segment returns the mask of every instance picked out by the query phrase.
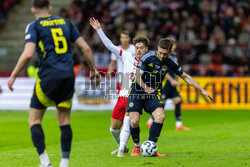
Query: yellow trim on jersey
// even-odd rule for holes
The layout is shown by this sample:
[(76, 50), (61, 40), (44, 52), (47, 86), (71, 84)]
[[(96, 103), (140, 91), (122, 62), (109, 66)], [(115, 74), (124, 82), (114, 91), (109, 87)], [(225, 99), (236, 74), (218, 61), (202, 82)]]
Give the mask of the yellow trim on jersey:
[(41, 51), (43, 54), (43, 58), (46, 58), (46, 52), (44, 48), (44, 46), (41, 40), (38, 42), (38, 46), (39, 46)]
[(46, 107), (52, 107), (56, 106), (55, 102), (45, 95), (44, 92), (43, 92), (41, 87), (40, 84), (41, 81), (39, 77), (38, 76), (35, 88), (36, 94), (38, 99), (41, 103), (42, 104)]
[(44, 18), (52, 16), (53, 15), (48, 14), (50, 15), (47, 15), (39, 17), (40, 18)]
[(160, 101), (161, 101), (161, 88), (160, 90), (158, 85), (156, 89), (158, 92), (157, 96)]
[(167, 78), (165, 76), (162, 82), (162, 90), (164, 88), (167, 82)]
[(72, 104), (72, 101), (73, 97), (69, 99), (58, 104), (57, 107), (71, 108)]
[(131, 87), (134, 82), (135, 84), (135, 79), (131, 82), (130, 87), (130, 89), (128, 95), (129, 96), (131, 92), (132, 88), (133, 87)]

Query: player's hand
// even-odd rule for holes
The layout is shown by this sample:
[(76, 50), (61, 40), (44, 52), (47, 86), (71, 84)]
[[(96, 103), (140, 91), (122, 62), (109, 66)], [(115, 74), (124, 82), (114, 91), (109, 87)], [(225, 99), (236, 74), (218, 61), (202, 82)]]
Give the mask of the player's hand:
[(213, 99), (207, 91), (203, 89), (202, 92), (201, 90), (202, 95), (207, 96), (213, 103)]
[(156, 91), (154, 90), (156, 89), (154, 89), (150, 87), (146, 87), (145, 90), (146, 93), (150, 94)]
[(178, 81), (174, 80), (173, 80), (169, 83), (174, 87), (178, 87), (176, 86), (180, 87), (181, 85)]
[(95, 69), (94, 69), (90, 71), (90, 78), (93, 84), (94, 81), (97, 86), (100, 82), (101, 77), (99, 72)]
[(97, 29), (101, 28), (101, 26), (98, 20), (93, 17), (89, 19), (89, 22), (92, 27), (96, 30), (99, 30)]
[(16, 79), (16, 77), (11, 76), (8, 81), (8, 87), (12, 92), (13, 90), (13, 85)]

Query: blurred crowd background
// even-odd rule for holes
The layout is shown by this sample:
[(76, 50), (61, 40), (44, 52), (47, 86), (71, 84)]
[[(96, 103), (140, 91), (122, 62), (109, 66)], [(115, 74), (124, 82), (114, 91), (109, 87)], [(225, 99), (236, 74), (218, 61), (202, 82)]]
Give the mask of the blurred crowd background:
[(74, 0), (71, 5), (70, 10), (61, 9), (60, 15), (71, 19), (81, 32), (84, 37), (91, 45), (96, 52), (108, 52), (102, 44), (100, 46), (100, 40), (88, 24), (88, 19), (93, 16), (97, 18), (102, 24), (103, 29), (109, 38), (117, 45), (119, 44), (119, 35), (122, 30), (129, 30), (132, 37), (142, 34), (147, 35), (151, 41), (150, 49), (156, 49), (157, 42), (161, 37), (174, 36), (178, 42), (178, 47), (176, 51), (179, 56), (179, 62), (187, 72), (194, 76), (250, 76), (250, 45), (249, 41), (250, 37), (250, 15), (249, 17), (250, 6), (249, 1), (245, 0), (176, 0), (86, 0), (88, 1)]
[[(150, 45), (150, 49), (156, 49), (158, 40), (162, 37), (172, 36), (176, 38), (178, 46), (176, 52), (178, 55), (179, 62), (182, 66), (184, 70), (193, 76), (230, 76), (235, 77), (246, 76), (250, 76), (250, 14), (250, 4), (248, 0), (73, 0), (70, 6), (65, 6), (65, 8), (61, 8), (59, 13), (53, 13), (56, 15), (60, 15), (71, 20), (78, 28), (84, 37), (93, 49), (98, 68), (103, 71), (107, 70), (110, 60), (110, 53), (101, 42), (98, 36), (88, 23), (89, 17), (96, 17), (101, 23), (104, 31), (114, 44), (119, 45), (119, 34), (124, 30), (128, 30), (131, 34), (132, 38), (140, 34), (148, 36), (151, 41)], [(6, 22), (8, 14), (21, 0), (0, 0), (0, 28)], [(81, 54), (78, 49), (73, 47), (74, 60), (76, 65), (80, 64), (84, 66), (87, 64), (80, 57)]]

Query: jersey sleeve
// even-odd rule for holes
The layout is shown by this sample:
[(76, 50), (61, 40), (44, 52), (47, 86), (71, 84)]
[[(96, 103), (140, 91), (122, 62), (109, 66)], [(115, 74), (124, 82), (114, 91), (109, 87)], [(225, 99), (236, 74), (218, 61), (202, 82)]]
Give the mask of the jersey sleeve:
[(35, 26), (35, 22), (31, 22), (33, 23), (28, 24), (25, 31), (25, 41), (28, 42), (32, 42), (37, 43), (37, 32)]
[(70, 23), (69, 22), (70, 26), (71, 40), (71, 42), (75, 42), (81, 35), (77, 28), (69, 21)]
[(111, 41), (105, 34), (101, 28), (100, 27), (97, 31), (98, 34), (106, 48), (116, 55), (118, 58), (118, 56), (122, 56), (122, 50), (113, 44)]
[(173, 66), (172, 67), (172, 71), (173, 71), (178, 75), (182, 75), (183, 73), (183, 71), (181, 67), (178, 62), (173, 59), (171, 59)]
[(142, 57), (138, 63), (137, 66), (137, 68), (143, 70), (141, 71), (145, 71), (148, 63), (150, 61), (150, 57), (144, 57), (146, 58)]

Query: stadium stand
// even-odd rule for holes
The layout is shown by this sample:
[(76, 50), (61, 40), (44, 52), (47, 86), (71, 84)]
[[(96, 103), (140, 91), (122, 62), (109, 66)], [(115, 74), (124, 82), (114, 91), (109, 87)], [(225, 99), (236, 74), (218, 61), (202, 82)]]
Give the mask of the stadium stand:
[[(109, 64), (109, 58), (110, 54), (100, 42), (97, 36), (88, 24), (88, 19), (93, 16), (100, 20), (103, 24), (103, 28), (105, 32), (115, 44), (119, 44), (119, 34), (124, 29), (129, 30), (133, 36), (140, 34), (145, 34), (150, 38), (151, 42), (150, 49), (155, 49), (159, 37), (172, 35), (177, 39), (178, 43), (177, 52), (179, 56), (179, 61), (185, 70), (194, 76), (250, 76), (250, 43), (250, 15), (249, 17), (250, 6), (247, 0), (241, 0), (237, 1), (233, 0), (222, 1), (214, 0), (204, 0), (200, 1), (194, 0), (175, 0), (171, 1), (167, 0), (119, 0), (115, 1), (107, 0), (80, 0), (68, 1), (64, 0), (62, 1), (51, 1), (58, 10), (54, 10), (54, 14), (59, 14), (64, 17), (71, 19), (81, 32), (84, 37), (92, 46), (96, 56), (97, 66), (105, 72), (107, 67), (105, 66)], [(27, 0), (21, 0), (26, 3), (16, 18), (18, 24), (9, 25), (8, 29), (0, 36), (0, 55), (3, 63), (0, 62), (0, 77), (2, 71), (7, 71), (11, 70), (21, 52), (18, 48), (22, 48), (24, 27), (22, 27), (32, 20), (27, 14), (29, 11), (30, 5)], [(73, 50), (75, 65), (79, 64), (79, 58), (77, 49)], [(18, 0), (7, 1), (14, 2)]]
[(139, 34), (145, 34), (150, 38), (151, 42), (151, 49), (155, 49), (152, 46), (156, 46), (158, 39), (162, 36), (167, 36), (171, 35), (177, 38), (178, 46), (177, 52), (179, 55), (179, 62), (183, 65), (185, 70), (200, 76), (250, 76), (250, 71), (249, 37), (250, 29), (249, 3), (245, 0), (235, 1), (231, 0), (225, 1), (210, 0), (210, 1), (205, 0), (201, 1), (191, 0), (177, 0), (173, 1), (163, 0), (146, 0), (105, 1), (99, 0), (95, 1), (87, 0), (88, 1), (74, 0), (71, 5), (71, 10), (69, 14), (74, 22), (82, 32), (87, 41), (91, 41), (96, 51), (104, 52), (105, 48), (100, 46), (97, 37), (94, 33), (90, 34), (91, 30), (88, 24), (88, 18), (91, 16), (98, 18), (103, 24), (105, 31), (112, 41), (118, 42), (120, 33), (122, 29), (127, 29), (135, 36)]

